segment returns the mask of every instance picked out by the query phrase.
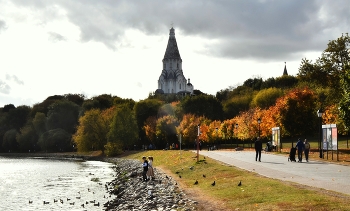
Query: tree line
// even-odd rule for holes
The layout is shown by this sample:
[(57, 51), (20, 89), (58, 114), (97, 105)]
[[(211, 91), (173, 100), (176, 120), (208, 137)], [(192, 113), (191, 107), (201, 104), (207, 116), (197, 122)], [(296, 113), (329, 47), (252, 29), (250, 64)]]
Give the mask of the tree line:
[(271, 136), (271, 128), (278, 126), (281, 130), (282, 137), (312, 136), (318, 133), (318, 118), (315, 111), (322, 109), (324, 113), (322, 120), (324, 124), (336, 123), (340, 134), (347, 133), (350, 123), (350, 49), (350, 41), (348, 33), (330, 42), (319, 58), (314, 62), (304, 58), (301, 62), (298, 74), (294, 76), (282, 76), (268, 79), (256, 78), (247, 79), (242, 85), (218, 91), (215, 96), (209, 95), (196, 90), (194, 96), (164, 95), (150, 93), (148, 98), (136, 102), (131, 99), (125, 99), (115, 96), (104, 94), (87, 99), (83, 94), (71, 94), (50, 96), (42, 102), (35, 104), (31, 107), (24, 105), (16, 107), (10, 104), (0, 108), (0, 152), (32, 152), (36, 151), (53, 152), (102, 150), (108, 155), (115, 155), (126, 149), (132, 149), (151, 144), (160, 149), (171, 143), (179, 143), (181, 133), (182, 145), (191, 147), (198, 134), (198, 126), (200, 130), (200, 141), (210, 144), (235, 140), (250, 141), (258, 136), (269, 140)]

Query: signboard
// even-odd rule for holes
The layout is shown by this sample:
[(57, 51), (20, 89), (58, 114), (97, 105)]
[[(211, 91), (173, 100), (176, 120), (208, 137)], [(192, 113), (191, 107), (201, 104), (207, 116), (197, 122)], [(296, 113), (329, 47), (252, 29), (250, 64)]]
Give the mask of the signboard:
[(329, 124), (325, 125), (322, 125), (322, 149), (325, 150), (336, 150), (338, 149), (337, 130), (336, 124)]
[(273, 146), (277, 146), (278, 147), (280, 143), (280, 129), (279, 127), (275, 127), (273, 128), (272, 129), (272, 144)]

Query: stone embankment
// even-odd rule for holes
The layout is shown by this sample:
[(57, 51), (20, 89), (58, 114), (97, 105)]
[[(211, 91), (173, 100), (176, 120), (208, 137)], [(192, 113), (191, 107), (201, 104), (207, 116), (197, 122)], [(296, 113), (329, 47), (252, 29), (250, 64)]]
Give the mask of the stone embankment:
[(116, 178), (105, 186), (111, 198), (111, 200), (104, 204), (105, 208), (110, 211), (117, 210), (121, 210), (126, 211), (130, 210), (135, 211), (141, 211), (145, 210), (149, 211), (153, 210), (158, 211), (165, 211), (172, 210), (176, 211), (181, 210), (185, 211), (196, 210), (197, 206), (197, 202), (187, 198), (185, 193), (179, 188), (176, 181), (156, 168), (154, 170), (156, 179), (142, 182), (142, 162), (135, 160), (115, 159), (108, 161), (116, 164), (113, 168), (116, 173)]

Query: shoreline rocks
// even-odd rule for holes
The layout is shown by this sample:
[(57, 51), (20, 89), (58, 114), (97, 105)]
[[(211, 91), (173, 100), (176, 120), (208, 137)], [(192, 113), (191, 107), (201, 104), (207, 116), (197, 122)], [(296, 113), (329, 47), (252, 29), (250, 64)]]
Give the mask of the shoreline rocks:
[(181, 210), (185, 211), (196, 210), (198, 203), (188, 198), (184, 192), (178, 187), (177, 182), (156, 168), (154, 168), (155, 178), (154, 180), (142, 181), (142, 161), (117, 158), (118, 159), (110, 159), (106, 160), (115, 164), (113, 168), (116, 174), (115, 179), (105, 186), (107, 191), (112, 199), (103, 205), (108, 211), (121, 210), (126, 211), (130, 210), (134, 211), (151, 210), (160, 211), (175, 210)]

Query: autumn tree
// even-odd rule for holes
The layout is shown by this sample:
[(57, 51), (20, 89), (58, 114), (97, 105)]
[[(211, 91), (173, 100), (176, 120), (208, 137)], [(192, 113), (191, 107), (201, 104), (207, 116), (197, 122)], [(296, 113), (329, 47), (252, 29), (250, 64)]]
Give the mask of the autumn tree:
[(183, 144), (189, 146), (193, 146), (193, 144), (197, 138), (198, 134), (198, 126), (202, 127), (200, 136), (201, 140), (204, 140), (206, 136), (205, 129), (203, 126), (209, 124), (210, 120), (204, 117), (205, 116), (199, 117), (198, 117), (193, 114), (185, 114), (182, 119), (178, 127), (177, 128), (177, 133), (181, 133), (182, 135), (182, 140)]
[(168, 144), (171, 144), (177, 142), (177, 134), (176, 127), (178, 127), (179, 123), (175, 116), (168, 115), (157, 119), (156, 128), (156, 135), (159, 141), (158, 141), (156, 146), (159, 148), (160, 147), (164, 148), (168, 142)]
[(77, 147), (78, 151), (102, 150), (103, 152), (105, 146), (107, 142), (107, 135), (110, 129), (110, 125), (112, 121), (115, 110), (115, 108), (113, 107), (103, 111), (96, 109), (92, 109), (86, 112), (83, 116), (79, 118), (79, 125), (76, 132), (73, 136), (73, 140)]

